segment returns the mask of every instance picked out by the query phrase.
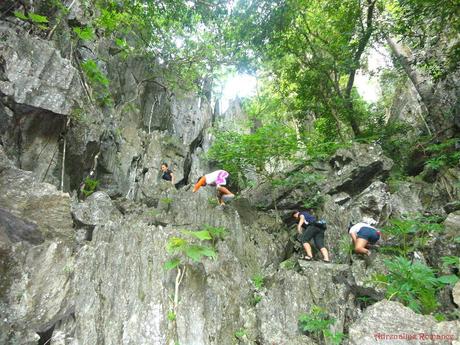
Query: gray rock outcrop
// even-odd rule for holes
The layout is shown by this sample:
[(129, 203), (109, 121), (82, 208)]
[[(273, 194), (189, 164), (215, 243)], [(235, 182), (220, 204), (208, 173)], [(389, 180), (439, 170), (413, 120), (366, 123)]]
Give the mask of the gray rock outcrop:
[(52, 43), (23, 34), (19, 36), (16, 32), (0, 24), (0, 60), (2, 64), (0, 79), (0, 94), (11, 98), (15, 108), (22, 108), (26, 111), (27, 107), (38, 108), (52, 112), (56, 114), (69, 115), (74, 104), (79, 99), (82, 92), (77, 70), (72, 65), (70, 61), (61, 57), (59, 51), (54, 48)]
[(433, 317), (420, 315), (415, 313), (410, 309), (397, 302), (386, 301), (382, 301), (373, 305), (366, 310), (357, 322), (350, 326), (349, 337), (349, 342), (351, 345), (370, 344), (398, 344), (403, 345), (415, 344), (419, 345), (446, 344), (454, 344), (460, 335), (460, 321), (441, 322), (437, 322)]

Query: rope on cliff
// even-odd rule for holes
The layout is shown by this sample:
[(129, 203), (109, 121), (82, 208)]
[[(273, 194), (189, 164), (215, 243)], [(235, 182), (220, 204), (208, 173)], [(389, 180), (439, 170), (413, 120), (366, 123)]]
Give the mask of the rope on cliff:
[(70, 123), (71, 119), (69, 116), (65, 125), (64, 131), (63, 150), (62, 162), (61, 177), (61, 181), (60, 190), (63, 191), (64, 181), (65, 165), (66, 149), (66, 145), (67, 129)]

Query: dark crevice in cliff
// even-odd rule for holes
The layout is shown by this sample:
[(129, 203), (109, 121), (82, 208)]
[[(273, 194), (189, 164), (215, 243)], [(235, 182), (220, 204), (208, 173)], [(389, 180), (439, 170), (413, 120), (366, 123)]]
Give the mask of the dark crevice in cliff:
[(193, 154), (195, 153), (196, 149), (202, 145), (204, 137), (203, 133), (203, 129), (199, 134), (191, 143), (189, 149), (189, 151), (184, 161), (184, 175), (183, 179), (176, 183), (176, 188), (180, 188), (186, 185), (190, 182), (189, 180), (189, 176), (191, 171), (193, 159)]
[(55, 324), (48, 329), (42, 332), (37, 332), (37, 333), (39, 336), (38, 345), (48, 345), (52, 344), (52, 338), (55, 326)]

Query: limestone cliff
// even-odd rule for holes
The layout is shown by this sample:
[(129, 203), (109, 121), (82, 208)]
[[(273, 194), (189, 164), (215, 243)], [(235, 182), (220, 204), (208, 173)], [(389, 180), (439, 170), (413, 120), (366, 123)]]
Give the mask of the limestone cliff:
[[(320, 305), (334, 321), (334, 332), (348, 334), (350, 344), (381, 344), (377, 334), (430, 332), (460, 338), (459, 321), (438, 322), (430, 316), (422, 316), (395, 302), (381, 301), (369, 307), (362, 298), (383, 299), (383, 292), (370, 284), (367, 278), (374, 273), (385, 273), (384, 260), (387, 255), (379, 253), (370, 263), (343, 249), (348, 239), (345, 230), (350, 220), (371, 216), (382, 225), (392, 216), (413, 211), (442, 214), (449, 232), (431, 241), (433, 266), (441, 267), (438, 256), (459, 254), (459, 244), (452, 240), (460, 227), (458, 211), (447, 207), (450, 201), (459, 199), (458, 169), (452, 169), (444, 189), (419, 179), (391, 191), (385, 180), (393, 164), (377, 144), (357, 144), (341, 150), (320, 166), (299, 168), (304, 172), (321, 176), (315, 189), (306, 184), (272, 190), (270, 185), (262, 185), (241, 192), (239, 199), (224, 208), (215, 205), (213, 193), (206, 189), (192, 195), (190, 188), (195, 179), (212, 167), (202, 157), (209, 145), (213, 114), (209, 98), (180, 90), (168, 90), (160, 79), (143, 80), (149, 65), (134, 58), (124, 60), (112, 54), (102, 39), (92, 49), (105, 54), (104, 67), (112, 81), (113, 104), (103, 107), (92, 102), (81, 73), (61, 36), (52, 41), (32, 35), (19, 26), (0, 19), (0, 344), (121, 345), (174, 344), (191, 345), (262, 344), (292, 345), (324, 343), (323, 337), (299, 331), (298, 319), (300, 315)], [(325, 197), (320, 216), (328, 221), (326, 240), (333, 263), (301, 261), (293, 227), (287, 220), (289, 212), (318, 193)], [(207, 226), (226, 228), (229, 235), (214, 242), (218, 258), (184, 262), (185, 274), (180, 285), (178, 305), (173, 316), (176, 274), (163, 268), (169, 256), (165, 248), (170, 237), (182, 235), (181, 230), (200, 230)], [(80, 184), (92, 169), (100, 182), (99, 191), (80, 199), (77, 194)], [(159, 177), (159, 166), (165, 160), (174, 171), (178, 182), (176, 188)], [(77, 2), (67, 19), (84, 21)], [(444, 307), (452, 312), (456, 307), (446, 289)], [(80, 59), (88, 58), (88, 47), (76, 47)], [(401, 344), (439, 344), (430, 340), (401, 342)], [(263, 276), (263, 285), (253, 283), (256, 275)], [(0, 9), (5, 10), (14, 5), (7, 1)]]

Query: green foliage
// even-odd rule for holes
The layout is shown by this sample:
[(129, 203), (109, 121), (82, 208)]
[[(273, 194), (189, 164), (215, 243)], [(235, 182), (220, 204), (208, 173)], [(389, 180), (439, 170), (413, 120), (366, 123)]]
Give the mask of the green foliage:
[(441, 143), (429, 145), (425, 150), (430, 153), (431, 157), (425, 162), (426, 166), (434, 170), (440, 170), (445, 167), (449, 167), (458, 166), (460, 163), (460, 151), (455, 148), (456, 143), (460, 142), (460, 138), (452, 138)]
[(182, 230), (181, 232), (186, 235), (189, 235), (194, 237), (200, 240), (211, 240), (212, 238), (209, 232), (205, 230), (200, 231), (196, 231)]
[(76, 108), (73, 108), (70, 114), (71, 119), (76, 122), (82, 124), (87, 123), (88, 121), (88, 120), (84, 111), (84, 110), (79, 107), (74, 107)]
[(353, 244), (348, 234), (343, 234), (340, 238), (338, 242), (338, 249), (339, 253), (341, 253), (345, 255), (345, 262), (342, 263), (348, 264), (353, 252), (354, 248)]
[[(457, 42), (453, 44), (445, 44), (460, 31), (460, 13), (458, 2), (447, 0), (387, 0), (385, 3), (385, 8), (391, 20), (388, 28), (392, 34), (404, 37), (412, 47), (416, 48), (421, 52), (414, 56), (414, 62), (418, 68), (425, 69), (436, 80), (443, 78), (451, 71), (457, 69), (460, 58), (458, 52), (460, 44)], [(436, 53), (427, 54), (427, 52), (436, 52)]]
[(293, 258), (290, 258), (280, 263), (280, 267), (286, 270), (291, 270), (295, 269), (297, 265), (297, 261)]
[[(353, 86), (355, 73), (363, 64), (362, 60), (363, 54), (375, 30), (374, 22), (378, 15), (373, 3), (356, 2), (352, 0), (288, 1), (274, 3), (268, 0), (249, 1), (249, 0), (238, 1), (235, 11), (236, 22), (233, 26), (236, 33), (238, 47), (246, 45), (247, 51), (240, 49), (245, 55), (241, 60), (245, 62), (249, 61), (252, 66), (258, 65), (262, 62), (269, 69), (284, 103), (291, 113), (300, 120), (311, 118), (313, 113), (316, 118), (324, 118), (328, 125), (324, 127), (329, 139), (341, 138), (345, 140), (344, 130), (348, 124), (357, 136), (360, 131), (357, 124), (363, 117), (369, 116)], [(365, 14), (369, 15), (364, 21)]]
[(169, 321), (174, 321), (176, 320), (176, 316), (175, 312), (170, 310), (171, 311), (168, 311), (167, 317)]
[(222, 227), (216, 227), (208, 225), (205, 225), (203, 229), (203, 231), (204, 231), (208, 232), (211, 238), (212, 245), (216, 245), (216, 244), (218, 240), (224, 240), (229, 234), (229, 232), (226, 228)]
[(419, 262), (414, 263), (402, 257), (397, 257), (391, 260), (385, 260), (385, 264), (389, 272), (388, 274), (378, 274), (373, 277), (373, 282), (378, 285), (384, 285), (386, 288), (386, 298), (390, 299), (394, 298), (418, 313), (428, 314), (436, 310), (438, 306), (436, 295), (436, 291), (443, 287), (444, 285), (451, 284), (458, 280), (450, 276), (444, 276), (437, 278), (433, 269)]
[(213, 207), (218, 206), (219, 204), (218, 200), (214, 197), (209, 197), (207, 201), (209, 203), (207, 204)]
[(166, 205), (171, 205), (173, 202), (175, 200), (169, 197), (163, 197), (165, 198), (161, 198), (160, 201), (162, 203)]
[(451, 267), (457, 270), (458, 271), (460, 271), (460, 257), (456, 256), (443, 256), (445, 257), (441, 257), (441, 259), (443, 263), (443, 268), (446, 269), (450, 268)]
[(264, 286), (265, 282), (265, 279), (262, 274), (258, 273), (260, 274), (255, 274), (251, 279), (251, 281), (255, 289), (255, 290), (252, 295), (252, 297), (250, 303), (252, 306), (256, 306), (262, 299), (263, 297), (260, 291)]
[(373, 304), (377, 302), (373, 297), (367, 296), (363, 295), (365, 296), (358, 296), (356, 299), (357, 301), (361, 303), (361, 309), (364, 309)]
[(300, 315), (299, 320), (299, 326), (302, 331), (310, 335), (315, 336), (319, 341), (323, 337), (324, 342), (327, 338), (332, 344), (340, 344), (344, 338), (344, 333), (334, 332), (330, 330), (331, 326), (335, 324), (335, 319), (329, 317), (329, 316), (324, 309), (318, 306), (313, 306), (308, 314), (304, 314)]
[(321, 208), (324, 204), (324, 197), (322, 194), (316, 193), (316, 194), (310, 197), (303, 203), (303, 207), (306, 209), (317, 209)]
[[(167, 252), (175, 256), (169, 260), (162, 266), (166, 270), (170, 270), (178, 267), (183, 264), (185, 259), (190, 259), (194, 262), (199, 262), (205, 257), (213, 259), (217, 258), (217, 253), (214, 247), (217, 241), (223, 239), (228, 233), (226, 229), (222, 227), (217, 227), (205, 226), (205, 229), (197, 231), (183, 230), (180, 232), (187, 238), (177, 237), (171, 237), (168, 241), (166, 248)], [(212, 245), (207, 245), (208, 242)]]
[(167, 261), (166, 261), (163, 267), (165, 270), (169, 270), (173, 269), (177, 267), (181, 264), (181, 262), (179, 258), (174, 258)]
[(251, 279), (252, 282), (254, 286), (257, 290), (260, 290), (264, 285), (264, 276), (261, 274), (255, 274)]
[(391, 219), (390, 224), (383, 229), (383, 233), (396, 241), (396, 246), (386, 246), (382, 248), (382, 251), (396, 254), (406, 257), (410, 253), (425, 247), (429, 239), (428, 235), (433, 232), (440, 232), (444, 229), (443, 225), (438, 223), (439, 221), (438, 217), (428, 216), (413, 216), (412, 218), (404, 219)]
[(246, 335), (247, 337), (247, 331), (243, 328), (241, 328), (236, 331), (235, 330), (234, 336), (235, 338), (240, 340), (241, 339), (245, 337)]
[(109, 81), (99, 68), (95, 60), (89, 59), (86, 61), (81, 63), (82, 70), (88, 79), (91, 86), (93, 87), (95, 96), (97, 101), (100, 105), (111, 105), (112, 101), (111, 95), (109, 89)]
[(99, 185), (99, 180), (90, 178), (91, 177), (86, 177), (84, 181), (84, 186), (82, 190), (82, 193), (87, 197), (94, 193)]
[(232, 175), (241, 177), (244, 184), (247, 180), (244, 172), (253, 167), (260, 175), (271, 178), (271, 167), (276, 167), (282, 161), (292, 160), (298, 148), (298, 142), (294, 129), (287, 125), (279, 122), (272, 122), (257, 129), (254, 133), (246, 134), (229, 131), (221, 131), (216, 133), (216, 137), (214, 142), (208, 153), (208, 158), (215, 161)]
[(14, 11), (14, 15), (19, 19), (26, 21), (28, 21), (36, 26), (41, 29), (44, 30), (48, 29), (48, 25), (47, 27), (48, 22), (49, 22), (47, 17), (38, 14), (33, 12), (28, 12), (25, 16), (24, 12), (18, 11)]
[(204, 78), (214, 73), (215, 67), (227, 59), (226, 47), (221, 40), (222, 36), (220, 28), (226, 23), (227, 9), (227, 1), (215, 1), (211, 4), (203, 2), (190, 2), (185, 0), (169, 1), (148, 1), (114, 0), (96, 0), (95, 5), (98, 16), (94, 21), (93, 25), (101, 35), (113, 40), (115, 44), (120, 50), (122, 57), (135, 56), (151, 62), (151, 68), (144, 77), (160, 77), (164, 80), (167, 87), (174, 86), (179, 86), (183, 89), (199, 89)]
[(253, 293), (253, 295), (250, 303), (252, 306), (256, 306), (262, 299), (263, 297), (261, 295), (257, 293)]
[(77, 35), (78, 38), (84, 41), (90, 41), (94, 39), (95, 37), (94, 31), (92, 27), (87, 26), (87, 27), (82, 28), (78, 27), (73, 28), (73, 32)]

